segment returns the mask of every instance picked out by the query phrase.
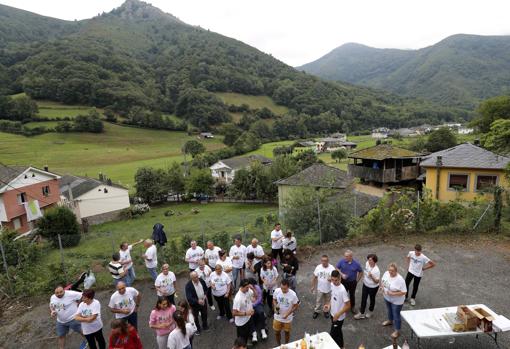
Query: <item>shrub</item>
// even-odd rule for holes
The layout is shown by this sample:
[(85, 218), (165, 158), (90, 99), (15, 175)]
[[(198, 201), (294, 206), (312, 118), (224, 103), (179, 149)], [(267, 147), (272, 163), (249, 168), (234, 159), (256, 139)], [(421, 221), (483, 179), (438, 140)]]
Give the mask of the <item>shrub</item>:
[(50, 240), (55, 247), (59, 247), (58, 235), (62, 236), (61, 237), (63, 247), (75, 246), (79, 244), (81, 236), (79, 231), (79, 227), (76, 216), (69, 208), (61, 206), (48, 210), (43, 217), (39, 220), (37, 225), (40, 235)]

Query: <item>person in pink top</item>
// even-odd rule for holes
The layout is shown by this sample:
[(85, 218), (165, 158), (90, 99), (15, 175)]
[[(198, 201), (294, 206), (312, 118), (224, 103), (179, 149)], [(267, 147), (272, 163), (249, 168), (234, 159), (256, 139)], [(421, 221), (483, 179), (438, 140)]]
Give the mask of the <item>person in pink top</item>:
[(176, 307), (172, 304), (170, 304), (166, 298), (160, 297), (157, 302), (155, 307), (152, 311), (150, 315), (149, 322), (149, 326), (154, 329), (155, 329), (157, 342), (159, 349), (166, 349), (169, 334), (175, 329), (176, 325), (173, 319), (173, 314), (176, 310)]

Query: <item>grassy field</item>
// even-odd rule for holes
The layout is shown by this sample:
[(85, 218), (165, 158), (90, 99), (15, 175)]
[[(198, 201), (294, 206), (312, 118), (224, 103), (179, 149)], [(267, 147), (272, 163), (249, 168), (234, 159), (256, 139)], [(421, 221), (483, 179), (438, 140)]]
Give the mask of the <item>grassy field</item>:
[(43, 127), (50, 128), (54, 128), (58, 125), (58, 121), (41, 121), (37, 122), (33, 122), (25, 123), (24, 126), (28, 128)]
[[(187, 234), (199, 240), (203, 233), (206, 239), (216, 233), (225, 231), (232, 236), (238, 233), (243, 233), (243, 227), (246, 227), (247, 237), (256, 236), (268, 236), (272, 224), (266, 220), (264, 224), (255, 226), (255, 222), (258, 217), (276, 216), (278, 207), (271, 205), (229, 203), (212, 203), (204, 205), (193, 203), (185, 204), (170, 204), (155, 208), (140, 218), (127, 221), (110, 222), (92, 227), (90, 232), (83, 236), (79, 246), (64, 249), (65, 264), (70, 265), (87, 266), (94, 265), (99, 285), (107, 285), (111, 282), (111, 278), (106, 269), (98, 266), (103, 266), (108, 262), (113, 251), (117, 251), (120, 242), (125, 241), (133, 242), (141, 239), (150, 238), (153, 225), (158, 222), (165, 226), (165, 231), (169, 240), (173, 240)], [(144, 248), (138, 245), (132, 253), (132, 257), (137, 259), (137, 274), (143, 277), (148, 275), (142, 266), (143, 262), (140, 257)], [(41, 260), (40, 265), (46, 265), (60, 262), (60, 250), (54, 249)], [(168, 217), (164, 215), (165, 211), (172, 209), (176, 213), (174, 216)], [(172, 269), (180, 269), (183, 265), (171, 265)], [(200, 211), (196, 214), (192, 213), (192, 207)], [(266, 249), (269, 245), (269, 241), (260, 241), (266, 244)], [(229, 246), (219, 246), (223, 248), (229, 248)]]
[(251, 109), (267, 107), (269, 109), (274, 113), (278, 115), (282, 115), (288, 113), (288, 108), (284, 106), (277, 105), (270, 97), (266, 96), (254, 96), (246, 95), (235, 93), (215, 93), (218, 97), (222, 99), (224, 103), (229, 104), (238, 105), (245, 104), (249, 105)]
[[(105, 132), (100, 134), (84, 133), (49, 133), (28, 138), (23, 136), (5, 133), (0, 133), (0, 161), (6, 164), (30, 165), (41, 167), (48, 165), (50, 169), (59, 173), (70, 173), (95, 177), (100, 171), (114, 180), (132, 188), (135, 173), (138, 167), (147, 166), (162, 168), (167, 167), (173, 161), (182, 161), (181, 147), (187, 141), (195, 138), (183, 132), (144, 129), (121, 126), (105, 123)], [(224, 147), (221, 138), (202, 140), (209, 151)]]

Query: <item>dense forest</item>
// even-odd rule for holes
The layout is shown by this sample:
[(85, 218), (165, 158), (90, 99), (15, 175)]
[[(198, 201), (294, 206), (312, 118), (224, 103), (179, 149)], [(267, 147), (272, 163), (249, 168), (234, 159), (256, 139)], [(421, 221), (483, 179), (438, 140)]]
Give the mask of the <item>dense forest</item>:
[(291, 109), (290, 117), (301, 115), (301, 119), (327, 113), (336, 117), (342, 131), (367, 129), (377, 126), (398, 127), (468, 118), (470, 112), (438, 106), (428, 102), (400, 97), (392, 94), (342, 83), (328, 82), (301, 72), (239, 41), (182, 22), (173, 16), (139, 0), (127, 0), (121, 7), (88, 20), (70, 22), (45, 17), (0, 5), (0, 94), (11, 94), (23, 92), (35, 99), (46, 99), (71, 104), (84, 104), (109, 109), (128, 118), (132, 109), (173, 113), (203, 130), (229, 121), (228, 107), (212, 92), (236, 92), (249, 95), (268, 95), (277, 103)]
[(317, 60), (296, 68), (329, 80), (337, 80), (391, 91), (400, 95), (427, 99), (446, 106), (455, 106), (468, 109), (474, 109), (480, 101), (492, 97), (510, 93), (510, 36), (453, 35), (434, 45), (417, 50), (380, 49), (352, 43), (340, 46)]

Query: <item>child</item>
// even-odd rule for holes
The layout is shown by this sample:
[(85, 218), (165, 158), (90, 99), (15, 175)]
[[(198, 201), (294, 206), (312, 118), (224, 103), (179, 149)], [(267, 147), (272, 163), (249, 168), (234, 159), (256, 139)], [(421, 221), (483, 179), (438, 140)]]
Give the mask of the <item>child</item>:
[(289, 283), (289, 287), (294, 291), (296, 291), (296, 287), (297, 283), (296, 281), (296, 277), (292, 272), (292, 266), (288, 265), (286, 265), (283, 269), (283, 280), (287, 280)]

